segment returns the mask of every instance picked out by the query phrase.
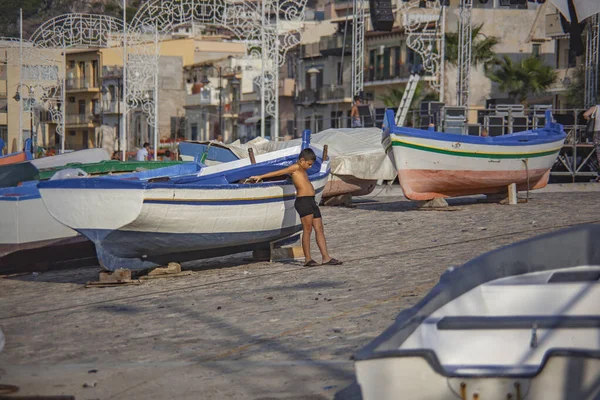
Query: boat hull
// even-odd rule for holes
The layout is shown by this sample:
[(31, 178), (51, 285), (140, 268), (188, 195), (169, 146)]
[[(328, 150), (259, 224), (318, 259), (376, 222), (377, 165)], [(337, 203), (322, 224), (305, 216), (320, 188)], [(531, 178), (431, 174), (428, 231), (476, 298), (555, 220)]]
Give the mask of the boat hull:
[[(300, 219), (294, 208), (295, 187), (291, 184), (262, 188), (251, 185), (232, 185), (227, 189), (148, 189), (140, 193), (136, 190), (124, 189), (121, 194), (114, 190), (112, 194), (122, 204), (130, 204), (122, 208), (122, 215), (110, 222), (110, 216), (106, 215), (105, 229), (86, 229), (83, 225), (75, 228), (94, 242), (100, 263), (105, 269), (114, 270), (118, 268), (143, 269), (165, 264), (169, 262), (180, 262), (237, 253), (256, 249), (269, 248), (270, 243), (297, 233), (302, 229)], [(327, 175), (313, 182), (317, 195), (315, 200), (320, 200), (327, 179)], [(143, 198), (138, 209), (134, 206), (140, 194)]]
[(7, 165), (20, 162), (27, 161), (27, 156), (25, 152), (21, 152), (12, 154), (0, 157), (0, 165)]
[(327, 198), (342, 195), (363, 196), (372, 192), (377, 184), (377, 180), (360, 179), (352, 176), (347, 176), (331, 175), (323, 191), (323, 198)]
[(406, 197), (412, 200), (430, 200), (437, 197), (451, 197), (480, 194), (492, 194), (506, 191), (509, 184), (516, 183), (519, 190), (544, 188), (547, 184), (550, 170), (555, 161), (562, 146), (563, 138), (553, 142), (529, 146), (494, 146), (444, 141), (390, 134), (391, 144), (388, 148), (388, 153), (397, 169), (400, 183)]

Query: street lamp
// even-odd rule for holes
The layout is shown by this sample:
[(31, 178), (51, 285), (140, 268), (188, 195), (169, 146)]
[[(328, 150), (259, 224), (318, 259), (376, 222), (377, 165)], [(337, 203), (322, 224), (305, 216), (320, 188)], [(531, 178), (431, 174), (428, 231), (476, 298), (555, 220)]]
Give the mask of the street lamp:
[[(20, 89), (24, 86), (28, 89), (29, 95), (28, 102), (30, 114), (30, 128), (31, 150), (32, 155), (35, 149), (33, 149), (34, 145), (33, 122), (33, 114), (34, 112), (31, 99), (35, 98), (34, 97), (34, 87), (23, 83), (19, 83), (14, 97), (12, 98), (17, 102), (21, 101)], [(20, 146), (23, 146), (23, 143), (20, 143)], [(37, 142), (37, 137), (34, 141)], [(21, 134), (22, 136), (22, 131)]]
[[(232, 86), (239, 85), (240, 82), (235, 75), (239, 70), (239, 68), (234, 68), (226, 66), (225, 67), (212, 65), (202, 66), (202, 68), (205, 72), (211, 69), (215, 70), (218, 74), (219, 84), (217, 90), (219, 90), (219, 113), (218, 111), (219, 119), (219, 135), (223, 135), (223, 98), (222, 94), (223, 88), (223, 72), (228, 73), (232, 73), (234, 77), (230, 82)], [(208, 86), (210, 82), (206, 74), (204, 76), (201, 82), (204, 86)]]

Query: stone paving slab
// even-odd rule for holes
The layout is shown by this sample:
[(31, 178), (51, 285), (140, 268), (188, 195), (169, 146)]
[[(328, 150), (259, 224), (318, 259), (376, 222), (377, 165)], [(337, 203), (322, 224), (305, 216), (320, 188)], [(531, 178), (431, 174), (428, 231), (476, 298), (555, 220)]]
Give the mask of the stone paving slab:
[[(597, 193), (532, 193), (529, 202), (516, 205), (483, 204), (471, 198), (450, 200), (451, 211), (420, 211), (414, 202), (390, 196), (359, 201), (356, 208), (323, 207), (326, 234), (332, 256), (345, 260), (345, 265), (305, 269), (299, 262), (279, 263), (251, 262), (245, 254), (182, 264), (193, 273), (184, 277), (146, 281), (142, 285), (111, 288), (84, 288), (85, 282), (98, 278), (97, 267), (0, 278), (0, 327), (6, 336), (6, 348), (0, 354), (0, 383), (19, 385), (22, 394), (73, 394), (82, 399), (182, 398), (199, 399), (322, 399), (351, 398), (356, 394), (342, 391), (353, 380), (352, 354), (389, 326), (400, 311), (417, 303), (433, 286), (448, 267), (460, 265), (485, 252), (527, 238), (577, 224), (600, 222), (600, 204)], [(91, 379), (95, 387), (83, 387)], [(315, 244), (312, 255), (319, 254)]]

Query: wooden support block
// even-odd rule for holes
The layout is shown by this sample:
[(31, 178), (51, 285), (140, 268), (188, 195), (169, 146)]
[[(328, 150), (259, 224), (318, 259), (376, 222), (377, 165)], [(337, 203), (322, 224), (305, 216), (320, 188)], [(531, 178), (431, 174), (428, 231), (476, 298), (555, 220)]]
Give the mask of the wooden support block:
[(251, 163), (252, 164), (256, 164), (256, 161), (253, 149), (251, 148), (248, 149), (249, 156)]
[(131, 270), (127, 269), (118, 269), (114, 271), (101, 271), (99, 277), (99, 283), (121, 283), (131, 281)]
[(181, 273), (181, 265), (177, 263), (172, 262), (170, 263), (169, 263), (167, 267), (158, 267), (154, 269), (148, 273), (148, 276), (164, 275), (171, 274), (177, 274)]
[(304, 254), (301, 246), (294, 246), (290, 247), (273, 248), (270, 253), (270, 262), (278, 261), (295, 260), (304, 259)]
[(516, 183), (513, 183), (508, 186), (508, 203), (512, 205), (514, 205), (518, 203), (517, 192), (517, 187)]
[(441, 197), (438, 197), (428, 201), (421, 201), (417, 204), (419, 208), (428, 209), (432, 209), (445, 208), (450, 207), (445, 199)]
[(99, 275), (99, 281), (91, 282), (87, 282), (85, 288), (94, 287), (111, 287), (118, 286), (137, 285), (142, 283), (138, 280), (131, 280), (131, 271), (128, 269), (118, 269), (114, 271), (101, 271)]
[(270, 259), (270, 250), (268, 249), (256, 249), (258, 250), (253, 250), (253, 252), (252, 257), (254, 261), (269, 261)]

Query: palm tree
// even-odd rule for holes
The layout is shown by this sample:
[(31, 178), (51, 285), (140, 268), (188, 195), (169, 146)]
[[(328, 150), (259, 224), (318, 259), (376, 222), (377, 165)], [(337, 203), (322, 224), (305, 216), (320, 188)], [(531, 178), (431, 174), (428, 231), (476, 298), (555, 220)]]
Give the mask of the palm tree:
[[(425, 90), (425, 82), (420, 81), (416, 87), (414, 96), (411, 102), (409, 110), (413, 110), (423, 101), (432, 101), (438, 99), (438, 95), (433, 92), (429, 90)], [(405, 90), (405, 86), (401, 88), (392, 88), (388, 90), (387, 94), (383, 95), (379, 99), (383, 101), (384, 105), (389, 108), (397, 108), (399, 105), (403, 96)]]
[[(481, 24), (472, 26), (471, 47), (471, 63), (476, 66), (482, 65), (485, 71), (488, 72), (493, 65), (497, 64), (498, 61), (494, 49), (499, 42), (499, 38), (492, 36), (487, 36), (481, 32), (484, 24), (482, 22)], [(458, 32), (448, 32), (445, 36), (445, 56), (449, 64), (457, 65), (458, 59), (459, 36)]]
[(498, 83), (500, 90), (508, 92), (509, 96), (525, 106), (528, 95), (538, 95), (544, 92), (558, 80), (558, 74), (551, 66), (545, 65), (539, 57), (532, 56), (524, 59), (517, 63), (513, 62), (508, 56), (504, 56), (503, 60), (498, 65), (498, 69), (487, 74), (492, 81)]

